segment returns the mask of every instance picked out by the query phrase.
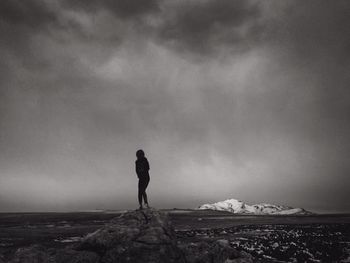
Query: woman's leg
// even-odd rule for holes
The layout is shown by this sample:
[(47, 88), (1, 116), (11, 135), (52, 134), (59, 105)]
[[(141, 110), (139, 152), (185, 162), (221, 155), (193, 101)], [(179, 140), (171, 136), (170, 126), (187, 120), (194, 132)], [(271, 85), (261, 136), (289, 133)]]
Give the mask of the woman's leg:
[(142, 193), (145, 204), (147, 204), (148, 207), (148, 201), (146, 191), (146, 189), (149, 183), (149, 179), (146, 179), (144, 183), (144, 189), (143, 193)]
[(139, 179), (138, 186), (138, 199), (140, 207), (142, 207), (142, 202), (143, 186), (142, 181), (143, 180)]
[(143, 194), (143, 197), (145, 204), (149, 205), (148, 204), (147, 195), (145, 191)]

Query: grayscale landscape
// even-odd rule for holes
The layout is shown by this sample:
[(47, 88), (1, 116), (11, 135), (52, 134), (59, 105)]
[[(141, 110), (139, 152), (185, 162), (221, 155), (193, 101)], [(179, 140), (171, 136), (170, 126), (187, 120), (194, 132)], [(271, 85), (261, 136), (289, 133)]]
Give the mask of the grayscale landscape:
[(26, 0), (0, 0), (0, 263), (179, 263), (350, 262), (350, 0)]

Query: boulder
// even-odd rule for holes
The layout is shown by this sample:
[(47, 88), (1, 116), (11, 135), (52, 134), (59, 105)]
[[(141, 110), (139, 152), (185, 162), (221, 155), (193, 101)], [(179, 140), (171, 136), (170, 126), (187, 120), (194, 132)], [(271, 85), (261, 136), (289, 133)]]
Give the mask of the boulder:
[(101, 263), (118, 262), (143, 262), (170, 262), (185, 262), (182, 251), (178, 248), (175, 236), (174, 231), (167, 215), (154, 209), (146, 209), (127, 212), (112, 220), (108, 225), (86, 236), (79, 247), (80, 250), (86, 250), (96, 252), (102, 257)]

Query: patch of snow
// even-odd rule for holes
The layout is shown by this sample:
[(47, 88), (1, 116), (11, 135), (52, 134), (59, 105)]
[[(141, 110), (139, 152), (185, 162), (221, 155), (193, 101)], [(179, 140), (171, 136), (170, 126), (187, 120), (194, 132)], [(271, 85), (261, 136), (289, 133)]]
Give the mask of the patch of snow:
[(300, 214), (304, 212), (304, 210), (300, 208), (293, 208), (291, 209), (287, 209), (274, 212), (274, 214), (286, 215), (293, 214)]
[(226, 211), (237, 214), (253, 214), (260, 215), (258, 214), (265, 215), (293, 215), (297, 214), (300, 215), (307, 214), (311, 213), (301, 208), (294, 208), (286, 206), (276, 205), (264, 203), (250, 205), (236, 199), (226, 199), (228, 200), (218, 202), (211, 204), (205, 204), (201, 205), (198, 209), (204, 210), (205, 209), (221, 211)]
[(70, 238), (62, 239), (56, 239), (53, 241), (64, 243), (78, 242), (82, 240), (82, 238), (80, 237), (68, 237)]

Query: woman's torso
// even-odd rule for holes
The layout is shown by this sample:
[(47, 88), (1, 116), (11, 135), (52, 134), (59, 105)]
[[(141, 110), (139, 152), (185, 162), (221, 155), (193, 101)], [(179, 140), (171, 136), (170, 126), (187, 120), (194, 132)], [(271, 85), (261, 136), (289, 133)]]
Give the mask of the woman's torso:
[(147, 159), (145, 158), (140, 159), (136, 160), (136, 170), (137, 174), (140, 179), (145, 179), (149, 178), (149, 164)]

